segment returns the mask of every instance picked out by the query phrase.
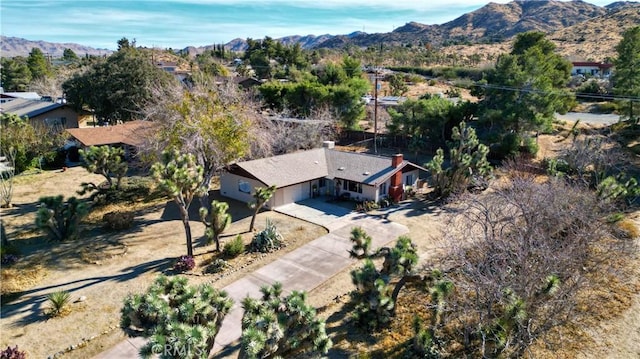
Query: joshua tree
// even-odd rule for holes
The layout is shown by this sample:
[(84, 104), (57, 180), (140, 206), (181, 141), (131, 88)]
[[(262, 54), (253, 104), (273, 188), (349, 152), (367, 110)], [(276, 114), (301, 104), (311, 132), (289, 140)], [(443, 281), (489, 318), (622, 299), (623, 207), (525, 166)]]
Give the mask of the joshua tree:
[(155, 163), (152, 167), (152, 173), (162, 188), (167, 194), (178, 206), (185, 230), (187, 245), (187, 255), (192, 257), (193, 253), (192, 236), (189, 221), (189, 208), (191, 203), (195, 196), (204, 193), (200, 185), (203, 177), (203, 168), (197, 164), (194, 156), (190, 154), (179, 154), (177, 150), (173, 151), (164, 151), (162, 161)]
[(229, 205), (225, 202), (221, 202), (214, 200), (211, 203), (211, 212), (205, 207), (200, 207), (200, 216), (203, 223), (206, 227), (205, 233), (209, 244), (213, 241), (216, 245), (216, 251), (220, 252), (220, 236), (232, 221), (231, 215), (227, 212)]
[(281, 297), (282, 287), (280, 283), (276, 283), (271, 287), (261, 287), (262, 299), (258, 300), (248, 297), (243, 302), (244, 314), (242, 319), (241, 358), (248, 359), (284, 357), (299, 357), (302, 353), (326, 354), (333, 343), (325, 332), (325, 321), (317, 318), (315, 309), (306, 302), (306, 293), (295, 291), (286, 297)]
[(224, 291), (219, 291), (207, 284), (203, 284), (197, 287), (189, 286), (185, 277), (171, 277), (159, 276), (144, 294), (129, 295), (125, 300), (121, 313), (120, 327), (131, 335), (140, 335), (150, 339), (140, 350), (141, 357), (148, 358), (155, 354), (163, 358), (206, 358), (213, 347), (215, 338), (221, 326), (223, 319), (232, 307), (233, 302)]
[(276, 192), (276, 186), (274, 185), (266, 188), (258, 187), (253, 195), (255, 199), (249, 205), (250, 208), (255, 210), (254, 211), (250, 225), (249, 232), (253, 231), (256, 217), (260, 210), (266, 203)]
[(44, 230), (53, 238), (60, 241), (68, 239), (73, 239), (77, 238), (79, 222), (88, 212), (86, 206), (75, 197), (70, 197), (65, 204), (62, 195), (54, 197), (43, 197), (39, 199), (41, 206), (37, 212), (36, 223), (37, 227)]

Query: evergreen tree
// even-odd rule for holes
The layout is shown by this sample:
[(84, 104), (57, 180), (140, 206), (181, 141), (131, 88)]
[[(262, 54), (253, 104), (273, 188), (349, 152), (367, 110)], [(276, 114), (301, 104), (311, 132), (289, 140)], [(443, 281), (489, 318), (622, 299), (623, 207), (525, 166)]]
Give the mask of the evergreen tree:
[(5, 91), (26, 91), (32, 79), (32, 74), (26, 59), (20, 56), (12, 58), (3, 58), (0, 60), (1, 68), (0, 75), (1, 73), (1, 80), (2, 86)]
[[(618, 56), (614, 63), (615, 65), (615, 70), (613, 78), (614, 84), (614, 92), (618, 95), (633, 97), (637, 100), (640, 96), (640, 26), (637, 26), (624, 32), (622, 39), (616, 48)], [(640, 104), (635, 104), (636, 108), (634, 111), (634, 101), (629, 99), (629, 110), (625, 112), (629, 119), (638, 123), (640, 117), (636, 115), (639, 111)]]
[(33, 79), (42, 79), (47, 77), (52, 74), (51, 67), (49, 62), (43, 53), (39, 48), (32, 48), (27, 59), (27, 63)]

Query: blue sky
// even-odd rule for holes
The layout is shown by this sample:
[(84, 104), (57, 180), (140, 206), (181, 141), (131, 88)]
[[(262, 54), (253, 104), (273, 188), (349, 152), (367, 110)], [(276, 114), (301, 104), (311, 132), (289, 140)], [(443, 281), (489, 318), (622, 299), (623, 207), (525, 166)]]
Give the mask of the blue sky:
[[(118, 38), (136, 39), (138, 45), (178, 49), (189, 45), (200, 46), (227, 42), (235, 38), (261, 38), (265, 36), (276, 38), (289, 35), (347, 34), (354, 31), (377, 32), (388, 32), (411, 21), (429, 24), (441, 24), (484, 5), (489, 1), (467, 0), (298, 0), (268, 0), (258, 1), (244, 0), (60, 0), (0, 0), (0, 27), (2, 35), (54, 42), (70, 42), (100, 48), (115, 49)], [(615, 0), (593, 0), (588, 2), (603, 6)], [(505, 3), (510, 1), (492, 0), (498, 3)]]

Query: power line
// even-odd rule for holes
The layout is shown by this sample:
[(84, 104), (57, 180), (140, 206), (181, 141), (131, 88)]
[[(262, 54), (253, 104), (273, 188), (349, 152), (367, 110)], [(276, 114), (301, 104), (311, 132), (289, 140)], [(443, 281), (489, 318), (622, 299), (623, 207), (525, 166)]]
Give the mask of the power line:
[[(517, 87), (503, 85), (487, 84), (472, 84), (472, 86), (484, 88), (518, 92), (547, 95), (553, 94), (564, 95), (570, 95), (561, 92), (547, 91), (540, 90), (531, 88)], [(611, 100), (622, 100), (636, 102), (640, 102), (640, 97), (621, 95), (589, 94), (591, 93), (581, 93), (573, 93), (578, 97)], [(463, 88), (463, 86), (455, 85), (454, 86), (459, 88)]]

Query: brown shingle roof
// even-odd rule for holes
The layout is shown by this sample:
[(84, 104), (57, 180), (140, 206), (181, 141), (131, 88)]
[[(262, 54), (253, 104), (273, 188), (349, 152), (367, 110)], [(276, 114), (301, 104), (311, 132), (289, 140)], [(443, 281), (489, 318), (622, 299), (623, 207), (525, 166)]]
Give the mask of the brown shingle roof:
[(349, 152), (344, 152), (332, 149), (321, 148), (317, 149), (237, 163), (233, 165), (231, 171), (244, 176), (249, 175), (267, 185), (275, 185), (280, 188), (324, 177), (332, 179), (337, 178), (354, 181), (371, 185), (375, 185), (384, 181), (397, 171), (409, 166), (423, 170), (425, 169), (405, 160), (396, 168), (391, 166), (392, 158)]
[(104, 145), (125, 144), (134, 146), (138, 146), (142, 144), (145, 138), (149, 133), (158, 124), (148, 121), (142, 121), (138, 120), (112, 126), (94, 127), (68, 129), (65, 130), (85, 146), (97, 146)]

